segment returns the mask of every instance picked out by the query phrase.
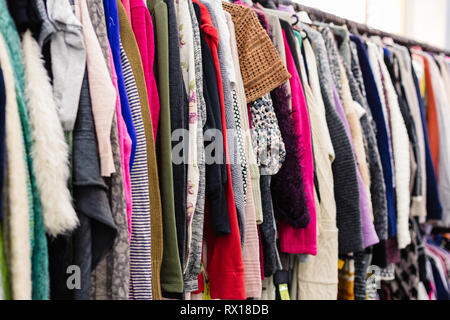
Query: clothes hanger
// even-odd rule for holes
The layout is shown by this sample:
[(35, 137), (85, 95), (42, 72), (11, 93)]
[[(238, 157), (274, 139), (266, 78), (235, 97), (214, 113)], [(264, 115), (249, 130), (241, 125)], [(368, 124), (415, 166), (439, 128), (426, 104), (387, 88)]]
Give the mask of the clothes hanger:
[(356, 36), (361, 36), (358, 28), (355, 23), (352, 22), (347, 20), (345, 26), (348, 28), (349, 32)]
[(291, 17), (296, 19), (296, 20), (293, 24), (292, 22), (292, 26), (296, 26), (299, 22), (299, 17), (295, 14), (294, 13)]

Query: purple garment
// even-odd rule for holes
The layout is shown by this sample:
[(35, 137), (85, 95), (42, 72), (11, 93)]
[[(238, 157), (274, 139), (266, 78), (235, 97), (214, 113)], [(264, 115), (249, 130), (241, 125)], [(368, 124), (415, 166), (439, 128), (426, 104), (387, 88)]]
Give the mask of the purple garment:
[(401, 260), (401, 256), (396, 237), (393, 237), (386, 240), (386, 258), (387, 264), (395, 264), (400, 263)]
[(278, 8), (277, 9), (281, 11), (287, 12), (292, 14), (296, 14), (296, 13), (292, 5), (288, 5), (278, 4)]
[[(359, 192), (360, 210), (362, 228), (362, 232), (364, 244), (365, 248), (372, 246), (380, 242), (376, 232), (371, 216), (368, 197), (366, 192), (359, 168), (360, 167), (356, 166), (357, 175)], [(333, 94), (335, 100), (336, 110), (342, 121), (346, 130), (348, 136), (353, 149), (353, 145), (351, 137), (351, 132), (346, 116), (337, 91), (334, 81), (332, 83)], [(355, 163), (356, 161), (356, 157), (355, 155)]]

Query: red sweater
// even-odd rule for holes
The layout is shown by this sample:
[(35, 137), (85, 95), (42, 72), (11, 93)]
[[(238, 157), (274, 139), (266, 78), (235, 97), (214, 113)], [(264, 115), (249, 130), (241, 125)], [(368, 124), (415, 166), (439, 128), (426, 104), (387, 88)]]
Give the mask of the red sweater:
[[(222, 115), (222, 128), (223, 132), (224, 148), (227, 164), (227, 184), (226, 188), (229, 220), (230, 220), (231, 234), (217, 238), (208, 221), (208, 212), (205, 212), (205, 226), (204, 230), (207, 247), (207, 254), (206, 271), (209, 280), (211, 299), (221, 299), (246, 300), (244, 276), (244, 267), (241, 248), (240, 237), (237, 215), (232, 186), (231, 173), (228, 146), (227, 141), (224, 96), (222, 84), (222, 79), (218, 55), (219, 34), (212, 22), (208, 9), (201, 3), (197, 0), (192, 1), (198, 4), (201, 10), (201, 28), (205, 35), (206, 40), (213, 57), (216, 71)], [(199, 283), (199, 287), (203, 286)]]

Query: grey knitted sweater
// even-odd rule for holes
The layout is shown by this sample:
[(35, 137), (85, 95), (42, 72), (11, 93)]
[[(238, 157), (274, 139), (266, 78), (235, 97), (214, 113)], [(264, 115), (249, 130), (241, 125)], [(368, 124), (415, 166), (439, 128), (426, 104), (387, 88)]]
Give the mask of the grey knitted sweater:
[(371, 183), (370, 187), (375, 229), (380, 240), (387, 240), (387, 203), (386, 199), (384, 178), (382, 169), (381, 160), (377, 145), (375, 127), (372, 119), (372, 115), (365, 96), (365, 90), (361, 72), (357, 55), (355, 55), (350, 46), (349, 34), (347, 30), (339, 26), (330, 26), (334, 34), (340, 37), (339, 50), (349, 83), (351, 94), (353, 99), (364, 108), (365, 114), (359, 119), (363, 130), (367, 160), (369, 166)]
[(302, 28), (307, 34), (312, 44), (316, 57), (318, 63), (320, 84), (326, 111), (327, 122), (336, 156), (335, 160), (332, 165), (334, 181), (334, 187), (336, 203), (336, 209), (337, 227), (339, 231), (338, 238), (340, 254), (355, 252), (363, 250), (363, 241), (361, 229), (361, 223), (359, 203), (359, 193), (355, 162), (351, 145), (344, 126), (337, 113), (332, 90), (332, 76), (330, 66), (324, 41), (321, 34), (317, 31), (307, 26), (302, 24)]
[(353, 98), (364, 107), (366, 114), (361, 118), (361, 122), (367, 144), (368, 160), (371, 178), (371, 192), (373, 208), (374, 220), (375, 229), (380, 240), (387, 240), (388, 236), (388, 221), (387, 204), (384, 178), (380, 155), (377, 145), (375, 124), (373, 120), (371, 111), (366, 100), (366, 94), (361, 71), (357, 54), (352, 48), (351, 50), (351, 71), (347, 64), (346, 69)]

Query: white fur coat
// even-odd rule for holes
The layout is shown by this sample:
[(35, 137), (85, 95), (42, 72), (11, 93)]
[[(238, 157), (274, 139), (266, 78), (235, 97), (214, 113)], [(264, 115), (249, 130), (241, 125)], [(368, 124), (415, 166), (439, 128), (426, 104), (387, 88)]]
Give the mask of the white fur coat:
[(53, 91), (41, 58), (41, 49), (29, 30), (24, 35), (22, 43), (24, 65), (25, 69), (26, 97), (32, 131), (33, 146), (32, 150), (34, 170), (42, 204), (44, 221), (47, 233), (53, 237), (72, 230), (78, 225), (78, 219), (72, 204), (71, 195), (68, 188), (69, 168), (69, 153), (62, 126), (58, 116), (57, 109), (53, 96)]

